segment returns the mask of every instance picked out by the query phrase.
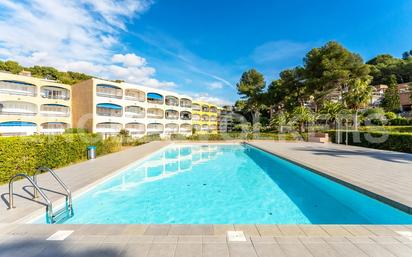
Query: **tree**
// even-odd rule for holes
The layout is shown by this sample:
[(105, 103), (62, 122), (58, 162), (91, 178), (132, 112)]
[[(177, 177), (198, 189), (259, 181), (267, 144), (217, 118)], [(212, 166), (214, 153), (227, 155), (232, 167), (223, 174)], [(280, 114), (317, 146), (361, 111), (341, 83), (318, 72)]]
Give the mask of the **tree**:
[(260, 110), (263, 106), (263, 90), (265, 87), (266, 83), (265, 83), (263, 75), (254, 69), (252, 69), (243, 73), (240, 80), (237, 84), (237, 88), (238, 92), (245, 101), (245, 108), (251, 112), (252, 118), (252, 123), (256, 123), (259, 122), (259, 118)]
[(388, 89), (385, 91), (384, 96), (381, 102), (381, 107), (382, 107), (388, 112), (399, 112), (400, 108), (400, 98), (397, 87), (397, 81), (395, 75), (391, 75), (388, 80), (387, 85), (388, 83)]
[(320, 111), (320, 114), (324, 114), (322, 115), (326, 116), (325, 119), (328, 123), (331, 128), (333, 127), (336, 128), (336, 121), (339, 117), (342, 112), (345, 108), (344, 107), (341, 103), (338, 102), (326, 101), (323, 105)]
[(292, 117), (291, 117), (295, 123), (297, 123), (299, 130), (300, 134), (301, 133), (305, 132), (305, 123), (311, 122), (315, 121), (315, 116), (311, 109), (308, 108), (304, 106), (298, 106), (297, 108), (296, 106), (292, 113)]
[(304, 59), (304, 65), (307, 88), (307, 92), (312, 94), (316, 105), (316, 109), (326, 101), (331, 94), (337, 92), (341, 94), (345, 91), (351, 81), (358, 79), (361, 80), (365, 80), (368, 76), (370, 70), (368, 66), (364, 64), (362, 58), (357, 54), (352, 53), (338, 43), (332, 41), (321, 47), (312, 49), (306, 56)]
[(370, 85), (369, 85), (372, 78), (369, 76), (365, 79), (361, 79), (357, 78), (350, 81), (347, 90), (343, 95), (344, 102), (346, 106), (355, 111), (355, 115), (354, 119), (355, 129), (356, 131), (358, 128), (358, 115), (359, 109), (364, 107), (370, 102), (372, 93), (372, 89)]
[(20, 64), (14, 61), (9, 60), (3, 63), (0, 63), (0, 70), (2, 70), (10, 72), (14, 74), (17, 74), (23, 71), (23, 67), (19, 65)]
[(275, 113), (271, 119), (269, 124), (271, 128), (276, 130), (281, 133), (283, 132), (283, 126), (287, 125), (289, 119), (288, 114), (282, 111)]
[(405, 60), (406, 60), (411, 57), (412, 57), (412, 48), (410, 51), (406, 51), (402, 54), (402, 58)]

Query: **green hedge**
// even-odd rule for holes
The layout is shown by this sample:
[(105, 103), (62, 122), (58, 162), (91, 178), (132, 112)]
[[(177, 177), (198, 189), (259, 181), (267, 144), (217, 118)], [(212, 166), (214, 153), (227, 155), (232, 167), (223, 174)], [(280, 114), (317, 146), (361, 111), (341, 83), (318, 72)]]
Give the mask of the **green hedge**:
[(121, 141), (118, 137), (113, 137), (103, 140), (99, 135), (82, 133), (78, 134), (68, 134), (48, 136), (11, 137), (0, 137), (0, 183), (8, 182), (11, 177), (18, 173), (25, 173), (31, 175), (38, 166), (44, 166), (52, 168), (56, 168), (64, 166), (86, 159), (87, 146), (94, 145), (96, 146), (97, 155), (101, 155), (121, 150)]
[[(412, 133), (388, 132), (366, 131), (348, 131), (348, 144), (352, 145), (384, 150), (396, 151), (401, 152), (412, 153)], [(331, 138), (332, 142), (337, 143), (336, 137), (337, 131), (328, 131)], [(346, 131), (341, 131), (341, 138), (340, 142), (345, 144), (346, 140)]]
[(172, 134), (171, 137), (172, 140), (181, 140), (204, 141), (211, 141), (232, 140), (292, 140), (307, 140), (307, 134), (298, 134), (286, 133), (282, 134), (276, 133), (266, 133), (268, 132), (260, 133), (248, 133), (232, 132), (230, 133), (208, 134), (197, 134), (186, 136), (179, 134)]

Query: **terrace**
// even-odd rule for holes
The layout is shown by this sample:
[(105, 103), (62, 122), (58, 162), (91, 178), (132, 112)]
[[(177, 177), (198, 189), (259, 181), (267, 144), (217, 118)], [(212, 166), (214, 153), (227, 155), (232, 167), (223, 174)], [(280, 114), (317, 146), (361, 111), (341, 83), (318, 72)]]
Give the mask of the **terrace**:
[(121, 117), (123, 113), (123, 108), (119, 105), (108, 103), (100, 103), (96, 105), (96, 114), (99, 116), (120, 117)]
[(70, 115), (70, 109), (68, 106), (57, 104), (42, 104), (40, 107), (40, 115), (44, 116), (57, 117), (69, 117)]
[(146, 93), (140, 90), (134, 89), (126, 89), (125, 92), (125, 99), (128, 100), (141, 102), (145, 102), (146, 98)]
[(53, 86), (43, 86), (41, 89), (41, 96), (44, 98), (50, 99), (65, 100), (69, 100), (70, 98), (70, 91), (67, 89), (61, 87)]
[(0, 80), (0, 94), (17, 95), (24, 96), (28, 96), (35, 97), (37, 94), (37, 88), (35, 85), (28, 83), (19, 81), (9, 80)]
[(0, 115), (15, 115), (30, 116), (34, 116), (37, 114), (38, 110), (37, 105), (29, 102), (19, 101), (1, 101), (0, 104)]
[(111, 98), (122, 99), (123, 95), (123, 93), (122, 89), (116, 86), (107, 84), (97, 84), (96, 87), (96, 95), (102, 97)]
[(145, 109), (143, 107), (137, 106), (128, 106), (126, 107), (125, 108), (125, 117), (130, 118), (144, 118), (145, 116)]

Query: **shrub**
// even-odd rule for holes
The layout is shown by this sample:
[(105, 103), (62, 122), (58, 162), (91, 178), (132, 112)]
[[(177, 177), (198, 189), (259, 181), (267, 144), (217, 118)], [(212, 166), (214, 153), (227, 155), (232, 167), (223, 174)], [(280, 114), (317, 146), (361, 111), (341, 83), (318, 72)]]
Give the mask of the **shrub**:
[(98, 134), (90, 134), (81, 133), (77, 134), (68, 134), (48, 136), (42, 135), (23, 137), (4, 137), (0, 138), (0, 183), (7, 182), (13, 176), (18, 173), (24, 173), (32, 175), (37, 166), (46, 166), (52, 168), (57, 168), (86, 159), (87, 146), (91, 145), (95, 145), (97, 155), (100, 155), (119, 151), (121, 147), (121, 142), (119, 138), (113, 137), (103, 140)]
[(398, 118), (391, 119), (389, 122), (390, 125), (399, 126), (403, 126), (411, 124), (409, 123), (411, 122), (407, 119), (402, 117), (396, 117)]
[[(348, 131), (348, 144), (358, 146), (377, 149), (394, 151), (412, 153), (412, 133), (389, 132), (369, 131)], [(336, 143), (337, 139), (336, 131), (327, 131), (330, 135), (332, 142)], [(341, 143), (345, 143), (346, 139), (346, 132), (341, 130)]]

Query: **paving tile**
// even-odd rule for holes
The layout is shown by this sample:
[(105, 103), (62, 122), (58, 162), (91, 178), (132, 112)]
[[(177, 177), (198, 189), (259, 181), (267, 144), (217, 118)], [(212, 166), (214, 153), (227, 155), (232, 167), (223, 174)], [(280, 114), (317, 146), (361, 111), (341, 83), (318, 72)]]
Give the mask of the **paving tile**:
[(379, 236), (397, 236), (398, 234), (392, 230), (384, 226), (376, 225), (363, 225), (363, 227), (364, 227), (373, 233), (374, 235)]
[(232, 243), (228, 245), (229, 249), (229, 253), (231, 257), (255, 257), (257, 256), (253, 246), (252, 244), (232, 244)]
[(305, 236), (305, 233), (300, 229), (298, 225), (279, 225), (279, 228), (283, 236), (294, 236), (292, 237), (299, 236)]
[(387, 242), (383, 243), (379, 243), (380, 247), (381, 246), (390, 252), (399, 257), (408, 257), (412, 256), (412, 248), (409, 247), (401, 243), (391, 242)]
[(246, 225), (240, 224), (235, 224), (234, 226), (236, 231), (243, 231), (246, 237), (247, 236), (260, 236), (260, 235), (256, 226), (255, 225), (251, 225), (247, 224)]
[(214, 233), (214, 229), (213, 225), (209, 225), (205, 224), (206, 225), (190, 225), (190, 234), (193, 235), (213, 235)]
[(329, 235), (321, 226), (315, 225), (299, 225), (299, 228), (303, 231), (306, 236), (329, 236)]
[(263, 236), (279, 236), (283, 234), (281, 232), (277, 225), (258, 224), (257, 224), (256, 226), (258, 230), (260, 235)]
[(128, 243), (123, 249), (120, 255), (122, 257), (146, 257), (151, 247), (151, 244), (146, 244), (132, 243)]
[(178, 244), (176, 248), (174, 257), (198, 257), (202, 256), (202, 244), (200, 243), (185, 243), (181, 244)]
[(212, 243), (214, 244), (219, 243), (226, 244), (227, 240), (225, 239), (228, 237), (224, 236), (207, 236), (207, 235), (202, 237), (203, 243), (204, 244), (208, 244)]
[(145, 232), (148, 226), (148, 225), (133, 224), (125, 227), (125, 228), (122, 232), (122, 234), (131, 235), (143, 235)]
[(321, 225), (322, 229), (326, 231), (330, 236), (353, 236), (353, 234), (352, 234), (341, 226), (339, 225)]
[(325, 242), (321, 242), (313, 240), (313, 241), (305, 239), (303, 243), (313, 256), (320, 257), (338, 257), (341, 255), (340, 254)]
[(170, 236), (154, 236), (153, 241), (153, 243), (157, 244), (161, 243), (176, 244), (177, 244), (178, 240), (178, 236), (172, 236), (168, 235)]
[(355, 245), (369, 256), (384, 257), (395, 257), (395, 255), (390, 252), (380, 245), (371, 240), (371, 242), (367, 242), (366, 240), (356, 240), (350, 239)]
[(229, 252), (227, 244), (215, 243), (204, 243), (202, 247), (202, 251), (203, 257), (229, 257)]
[(178, 241), (179, 245), (181, 243), (197, 243), (201, 244), (203, 241), (203, 237), (201, 236), (180, 236), (178, 237)]
[(169, 231), (171, 227), (171, 225), (149, 225), (144, 233), (144, 235), (155, 235), (153, 236), (160, 235), (168, 235)]
[(276, 243), (255, 243), (254, 246), (256, 252), (259, 257), (286, 257), (286, 255), (282, 250), (280, 246)]
[(235, 230), (234, 225), (228, 224), (219, 224), (217, 225), (213, 225), (213, 231), (214, 235), (226, 235), (227, 233), (227, 231), (233, 231)]
[(160, 244), (152, 244), (148, 253), (147, 257), (173, 257), (175, 252), (176, 246), (176, 244), (168, 244), (162, 243)]
[(137, 243), (142, 244), (140, 243), (151, 244), (153, 242), (154, 236), (147, 235), (145, 236), (129, 236), (129, 239), (128, 243), (131, 244), (135, 244)]
[(286, 254), (286, 256), (291, 257), (306, 257), (313, 256), (305, 246), (296, 238), (296, 241), (294, 242), (280, 242), (279, 245), (282, 250), (282, 252)]
[(275, 239), (273, 238), (275, 237), (265, 236), (252, 236), (250, 237), (253, 244), (254, 243), (276, 243)]
[(325, 242), (326, 240), (328, 244), (331, 247), (342, 256), (359, 257), (369, 257), (363, 251), (352, 243), (347, 240), (339, 240), (341, 241), (336, 240), (337, 238), (338, 237), (334, 238), (330, 237), (332, 238), (324, 238)]
[(103, 243), (125, 243), (129, 242), (130, 238), (130, 236), (128, 235), (109, 235), (104, 238)]
[(170, 229), (168, 233), (170, 235), (191, 235), (191, 230), (190, 225), (184, 225), (176, 224), (172, 224), (171, 226), (170, 224)]
[(373, 233), (366, 228), (359, 225), (342, 225), (343, 228), (351, 233), (352, 235), (357, 236), (374, 236), (374, 233)]

